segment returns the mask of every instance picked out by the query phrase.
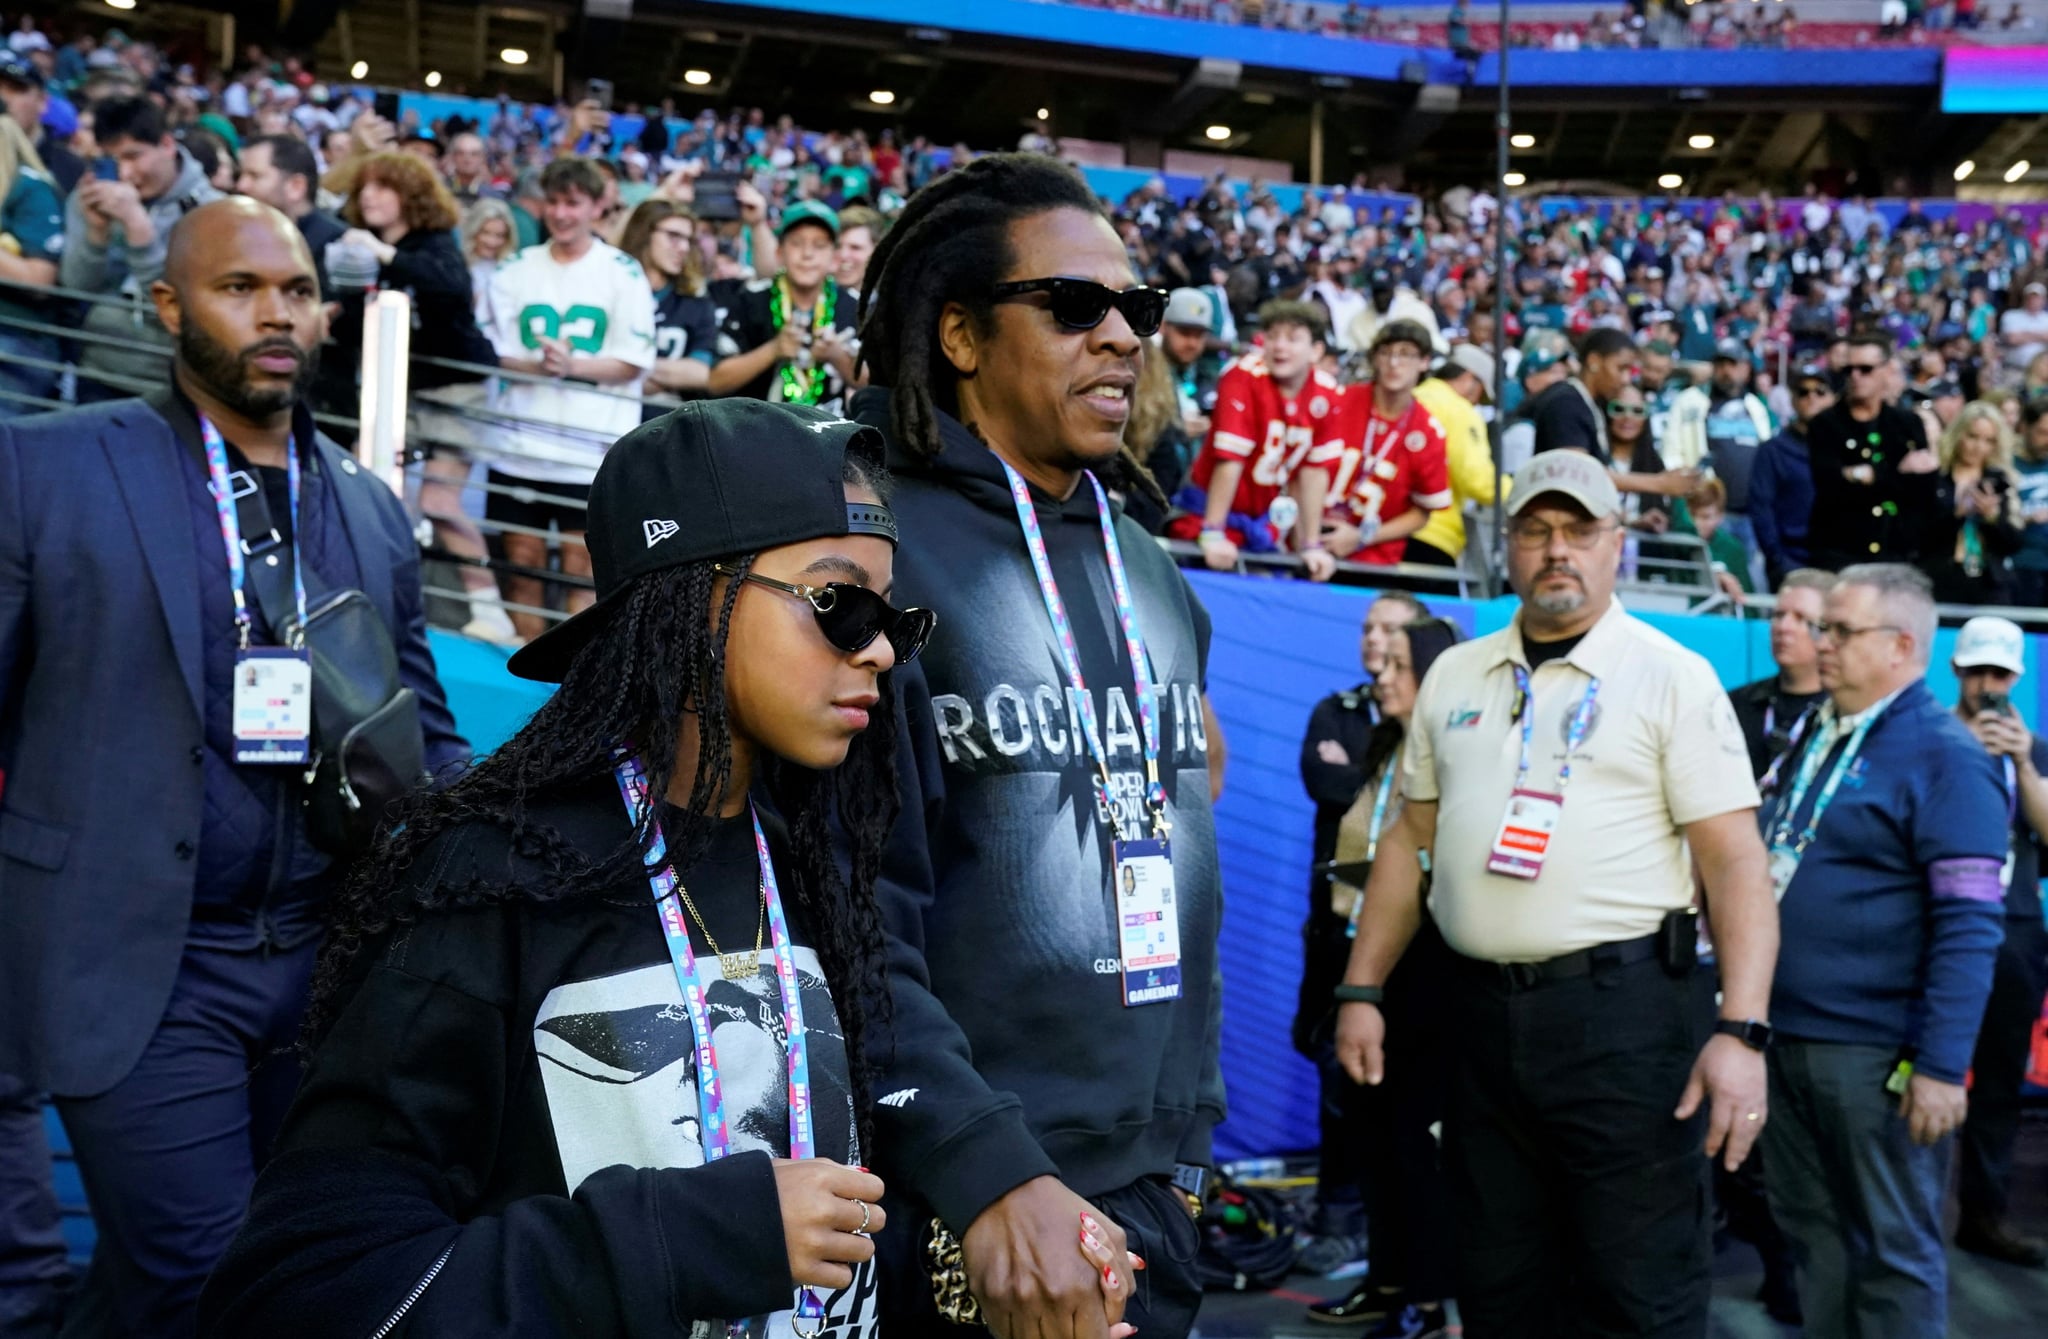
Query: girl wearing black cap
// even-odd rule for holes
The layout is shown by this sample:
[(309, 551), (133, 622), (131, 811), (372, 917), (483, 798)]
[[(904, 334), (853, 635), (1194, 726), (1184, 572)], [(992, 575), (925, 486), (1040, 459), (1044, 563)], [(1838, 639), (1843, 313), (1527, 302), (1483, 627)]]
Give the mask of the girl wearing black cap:
[[(882, 1228), (882, 1181), (866, 1172), (871, 1098), (862, 1046), (882, 1005), (882, 930), (870, 891), (895, 808), (889, 671), (921, 650), (934, 618), (888, 605), (896, 540), (876, 434), (818, 411), (711, 400), (643, 426), (611, 448), (592, 488), (589, 535), (600, 601), (514, 658), (513, 671), (562, 685), (519, 733), (447, 789), (415, 796), (347, 885), (313, 988), (310, 1068), (240, 1235), (203, 1299), (209, 1334), (534, 1335), (873, 1335), (872, 1232)], [(835, 807), (851, 847), (843, 876), (827, 828)]]
[[(1426, 915), (1412, 945), (1387, 983), (1382, 1012), (1399, 1018), (1400, 1057), (1390, 1057), (1385, 1082), (1357, 1093), (1357, 1123), (1347, 1133), (1356, 1138), (1373, 1247), (1371, 1272), (1345, 1297), (1308, 1308), (1314, 1320), (1372, 1324), (1365, 1339), (1431, 1339), (1446, 1332), (1442, 1302), (1452, 1291), (1453, 1240), (1449, 1193), (1432, 1127), (1443, 1120), (1453, 1039), (1445, 1034), (1443, 992), (1449, 985), (1450, 951)], [(1340, 828), (1336, 859), (1370, 867), (1380, 836), (1399, 814), (1402, 751), (1420, 684), (1437, 657), (1460, 639), (1453, 624), (1428, 617), (1392, 630), (1384, 668), (1373, 683), (1382, 717), (1367, 746), (1365, 775), (1371, 778)], [(1348, 918), (1355, 932), (1366, 876), (1363, 868), (1332, 884), (1333, 911)]]

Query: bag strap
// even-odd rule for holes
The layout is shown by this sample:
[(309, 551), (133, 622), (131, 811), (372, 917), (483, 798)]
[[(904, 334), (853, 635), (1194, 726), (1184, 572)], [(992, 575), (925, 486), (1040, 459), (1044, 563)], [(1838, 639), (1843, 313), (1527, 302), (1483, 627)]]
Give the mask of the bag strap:
[[(281, 638), (287, 622), (297, 620), (297, 606), (283, 561), (274, 566), (267, 562), (247, 563), (247, 593), (254, 599), (273, 635)], [(143, 399), (167, 423), (205, 477), (209, 470), (204, 442), (191, 409), (168, 385), (146, 394)], [(237, 522), (251, 559), (300, 544), (302, 536), (295, 531), (289, 546), (283, 542), (249, 545), (249, 536), (268, 536), (278, 533), (261, 483), (252, 478), (255, 487), (236, 499)], [(311, 567), (301, 564), (309, 608), (333, 590)]]

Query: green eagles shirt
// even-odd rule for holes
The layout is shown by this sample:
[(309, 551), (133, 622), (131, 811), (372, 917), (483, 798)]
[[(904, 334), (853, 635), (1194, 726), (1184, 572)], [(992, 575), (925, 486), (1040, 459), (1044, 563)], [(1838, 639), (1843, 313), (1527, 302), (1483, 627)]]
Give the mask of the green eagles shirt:
[[(57, 262), (61, 257), (64, 242), (62, 201), (52, 178), (25, 165), (17, 173), (13, 184), (0, 206), (0, 233), (15, 239), (23, 259)], [(37, 322), (49, 319), (39, 300), (31, 297), (20, 288), (0, 285), (0, 315)]]

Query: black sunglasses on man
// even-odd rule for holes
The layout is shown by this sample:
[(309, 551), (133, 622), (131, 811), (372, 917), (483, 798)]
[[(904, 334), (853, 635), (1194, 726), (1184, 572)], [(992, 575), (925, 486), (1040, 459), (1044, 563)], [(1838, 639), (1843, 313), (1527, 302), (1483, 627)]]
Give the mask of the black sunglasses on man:
[(1158, 333), (1170, 295), (1159, 287), (1139, 286), (1119, 291), (1093, 281), (1068, 277), (1052, 277), (1000, 283), (991, 290), (991, 297), (998, 303), (1041, 292), (1048, 295), (1047, 309), (1061, 326), (1073, 332), (1092, 330), (1104, 320), (1112, 308), (1121, 311), (1134, 334), (1144, 339)]

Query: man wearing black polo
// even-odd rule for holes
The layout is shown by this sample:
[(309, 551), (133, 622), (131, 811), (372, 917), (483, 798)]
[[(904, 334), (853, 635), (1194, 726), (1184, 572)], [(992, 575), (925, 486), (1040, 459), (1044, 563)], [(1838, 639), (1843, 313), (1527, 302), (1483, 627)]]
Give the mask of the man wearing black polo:
[(1800, 718), (1826, 696), (1819, 677), (1818, 654), (1812, 629), (1823, 619), (1825, 594), (1835, 584), (1832, 574), (1814, 569), (1797, 569), (1785, 575), (1770, 620), (1770, 650), (1778, 672), (1729, 692), (1749, 752), (1753, 776), (1761, 777), (1773, 761), (1790, 747)]
[(1887, 401), (1887, 383), (1894, 352), (1890, 335), (1865, 332), (1850, 338), (1841, 401), (1812, 420), (1806, 435), (1815, 493), (1808, 542), (1814, 566), (1833, 571), (1850, 564), (1885, 561), (1913, 562), (1919, 558), (1924, 511), (1932, 504), (1934, 476), (1939, 467), (1918, 415)]

